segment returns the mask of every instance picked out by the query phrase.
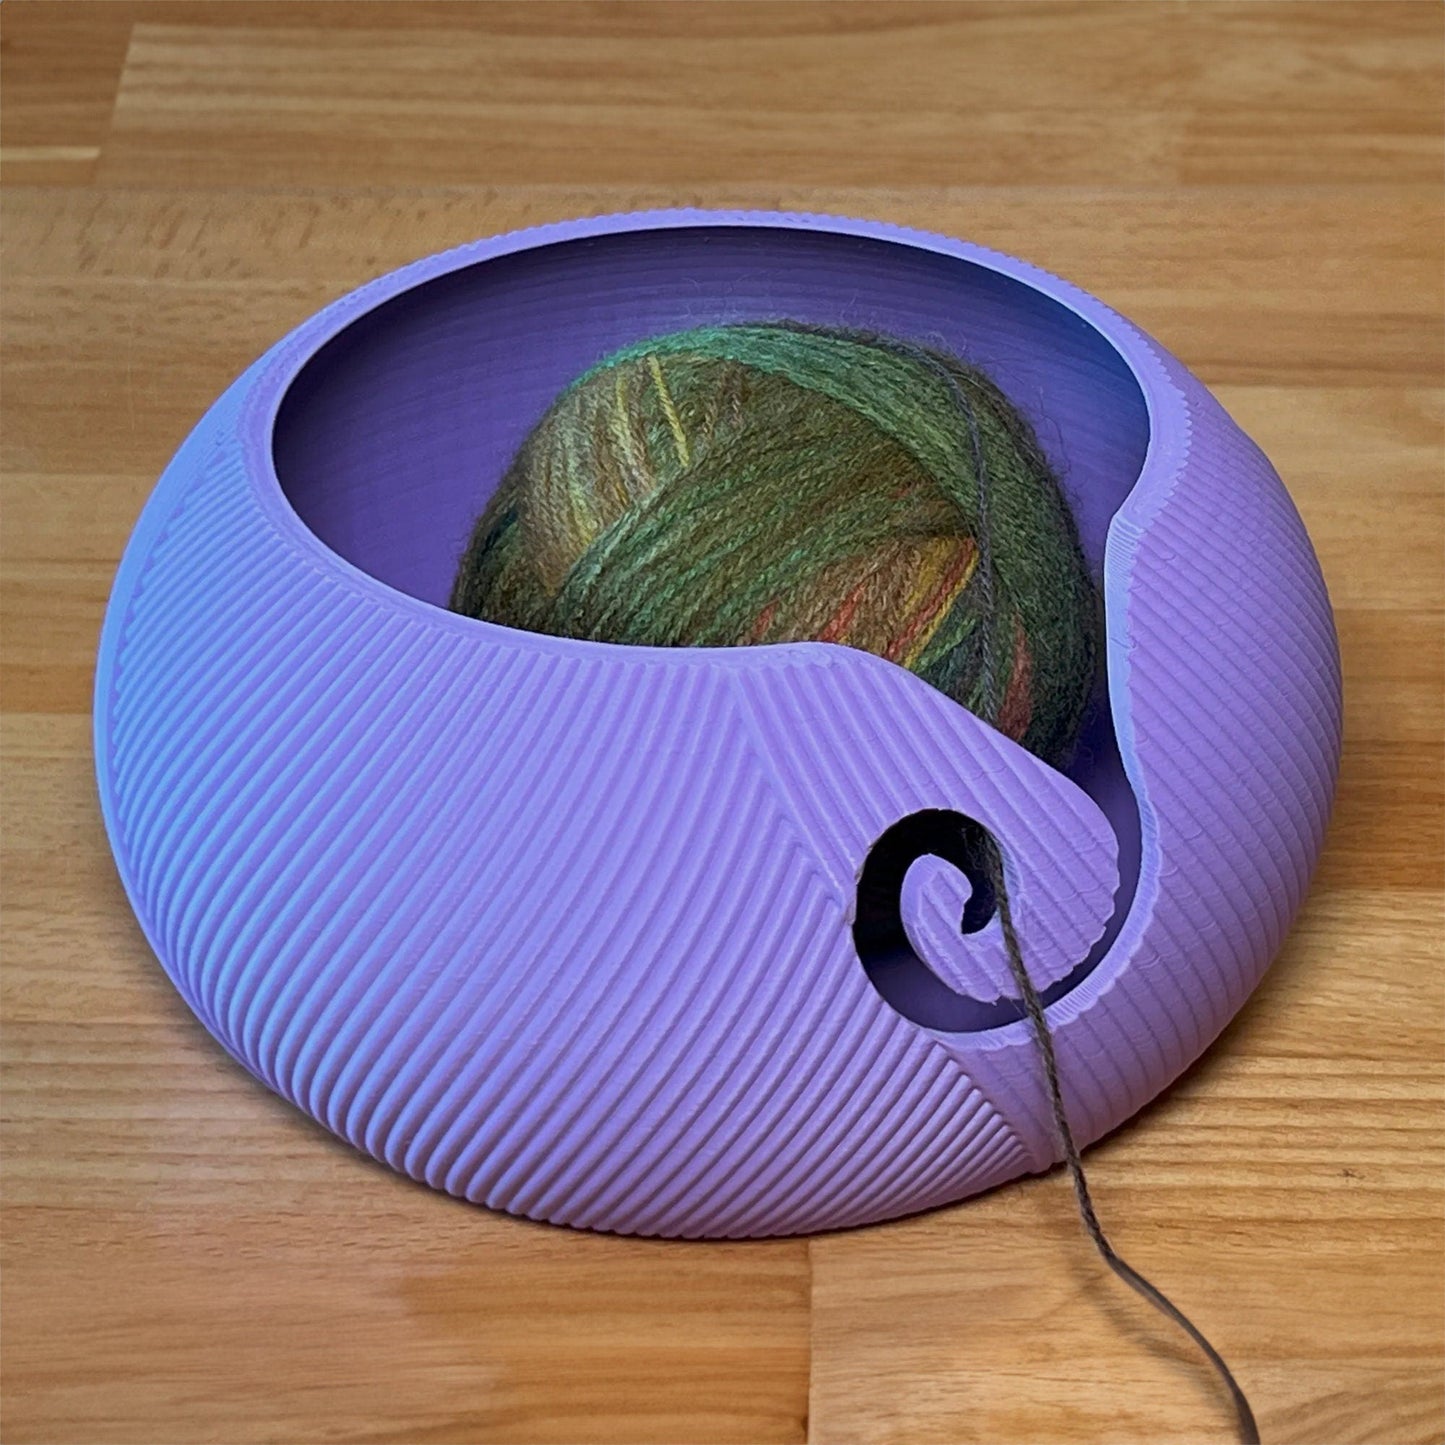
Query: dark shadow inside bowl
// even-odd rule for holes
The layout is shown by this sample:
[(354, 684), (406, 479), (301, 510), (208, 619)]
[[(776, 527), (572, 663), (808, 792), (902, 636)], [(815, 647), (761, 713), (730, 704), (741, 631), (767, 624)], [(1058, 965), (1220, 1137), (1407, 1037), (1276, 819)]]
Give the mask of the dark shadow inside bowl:
[[(1096, 581), (1101, 579), (1107, 527), (1139, 476), (1149, 442), (1149, 419), (1139, 382), (1112, 344), (1094, 326), (1051, 297), (988, 266), (896, 242), (830, 232), (758, 225), (698, 225), (560, 241), (465, 265), (408, 289), (351, 322), (302, 367), (280, 405), (272, 446), (279, 484), (300, 519), (332, 550), (382, 583), (426, 602), (443, 606), (472, 524), (517, 448), (560, 390), (609, 351), (649, 336), (703, 324), (780, 318), (877, 330), (942, 347), (986, 369), (1027, 416), (1063, 480)], [(1104, 809), (1119, 839), (1122, 881), (1113, 922), (1080, 971), (1102, 958), (1123, 920), (1137, 884), (1140, 852), (1139, 814), (1121, 763), (1102, 677), (1089, 722), (1069, 774)]]

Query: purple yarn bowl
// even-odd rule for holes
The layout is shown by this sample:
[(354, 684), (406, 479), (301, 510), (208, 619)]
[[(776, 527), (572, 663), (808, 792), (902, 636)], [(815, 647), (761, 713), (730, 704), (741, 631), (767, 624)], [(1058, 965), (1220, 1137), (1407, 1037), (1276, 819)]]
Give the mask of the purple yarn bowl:
[[(849, 1226), (937, 1206), (1049, 1167), (1058, 1156), (1032, 1041), (1012, 997), (998, 922), (964, 936), (965, 876), (929, 857), (908, 872), (900, 906), (919, 969), (867, 972), (851, 937), (860, 868), (883, 831), (918, 810), (949, 809), (981, 822), (1003, 847), (1024, 957), (1047, 996), (1068, 1110), (1083, 1143), (1131, 1117), (1201, 1055), (1260, 981), (1302, 901), (1326, 826), (1341, 742), (1339, 658), (1325, 586), (1302, 524), (1272, 466), (1183, 365), (1097, 300), (1027, 264), (965, 243), (878, 223), (790, 213), (675, 211), (579, 220), (481, 241), (388, 274), (327, 307), (262, 356), (217, 401), (174, 457), (139, 519), (114, 582), (96, 667), (95, 746), (103, 813), (124, 887), (159, 961), (200, 1021), (245, 1069), (357, 1148), (438, 1189), (523, 1216), (627, 1234), (758, 1237)], [(471, 524), (516, 447), (561, 388), (614, 347), (705, 322), (784, 318), (881, 330), (944, 346), (988, 369), (1031, 420), (1061, 475), (1104, 597), (1107, 655), (1092, 721), (1070, 772), (1056, 772), (902, 668), (839, 644), (653, 649), (543, 637), (449, 614), (442, 605)]]

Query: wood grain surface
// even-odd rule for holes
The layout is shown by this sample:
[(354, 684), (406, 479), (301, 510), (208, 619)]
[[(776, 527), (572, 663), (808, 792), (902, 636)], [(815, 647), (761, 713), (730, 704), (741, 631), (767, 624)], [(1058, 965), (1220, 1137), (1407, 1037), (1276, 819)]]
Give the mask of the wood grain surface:
[(353, 1153), (253, 1082), (214, 1046), (162, 977), (128, 910), (105, 845), (92, 778), (88, 710), (96, 635), (119, 550), (158, 471), (215, 394), (256, 354), (327, 300), (401, 262), (485, 233), (581, 213), (691, 202), (858, 213), (946, 231), (1026, 256), (1094, 291), (1156, 335), (1206, 380), (1277, 464), (1311, 528), (1336, 606), (1347, 677), (1347, 746), (1335, 820), (1313, 893), (1279, 961), (1236, 1023), (1182, 1082), (1089, 1155), (1101, 1210), (1121, 1249), (1193, 1314), (1237, 1367), (1271, 1443), (1445, 1441), (1445, 977), (1441, 949), (1445, 553), (1442, 549), (1442, 12), (1439, 4), (61, 4), (6, 0), (3, 35), (3, 637), (3, 1180), (0, 1429), (6, 1442), (490, 1441), (1161, 1442), (1228, 1438), (1228, 1409), (1191, 1350), (1096, 1263), (1057, 1173), (915, 1220), (811, 1239), (723, 1245), (614, 1240), (514, 1221), (434, 1194)]

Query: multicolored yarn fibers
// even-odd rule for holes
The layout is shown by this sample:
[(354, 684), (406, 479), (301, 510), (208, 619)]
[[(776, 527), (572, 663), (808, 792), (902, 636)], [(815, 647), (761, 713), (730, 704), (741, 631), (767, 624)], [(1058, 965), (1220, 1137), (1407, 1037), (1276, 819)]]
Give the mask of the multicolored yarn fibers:
[(1028, 423), (986, 376), (945, 353), (877, 335), (782, 322), (705, 327), (648, 340), (608, 356), (565, 390), (527, 439), (476, 525), (450, 596), (452, 610), (519, 628), (577, 638), (645, 645), (738, 645), (809, 639), (855, 645), (908, 668), (1048, 761), (1059, 763), (1071, 752), (1094, 675), (1100, 614), (1069, 509)]

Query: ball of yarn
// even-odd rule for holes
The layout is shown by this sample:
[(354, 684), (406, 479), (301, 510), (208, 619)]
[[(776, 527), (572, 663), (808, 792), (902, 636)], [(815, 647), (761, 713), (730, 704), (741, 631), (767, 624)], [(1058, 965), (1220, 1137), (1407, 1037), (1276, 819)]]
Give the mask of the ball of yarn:
[(652, 339), (609, 355), (566, 389), (528, 436), (474, 528), (449, 600), (452, 610), (518, 628), (581, 639), (656, 646), (757, 644), (813, 639), (863, 648), (907, 668), (1048, 761), (1062, 762), (1075, 743), (1093, 674), (1100, 612), (1068, 505), (1028, 423), (987, 376), (946, 353), (879, 335), (785, 323), (709, 326)]

